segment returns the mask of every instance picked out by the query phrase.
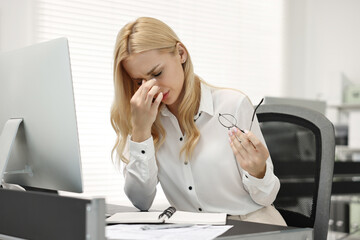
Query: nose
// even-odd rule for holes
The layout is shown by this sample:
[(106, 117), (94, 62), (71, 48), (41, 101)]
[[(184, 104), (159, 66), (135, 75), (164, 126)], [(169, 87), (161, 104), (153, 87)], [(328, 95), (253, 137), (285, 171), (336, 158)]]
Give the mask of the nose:
[(160, 88), (161, 90), (161, 81), (159, 81), (159, 80), (155, 78), (151, 78), (150, 80), (149, 78), (149, 82), (151, 80), (155, 80), (154, 86), (156, 86)]
[(153, 81), (154, 80), (155, 81), (152, 86), (154, 87), (155, 86), (159, 88), (159, 91), (157, 92), (161, 92), (162, 91), (162, 87), (160, 81), (155, 78), (152, 78), (147, 80), (145, 79), (144, 78), (145, 82), (149, 81)]

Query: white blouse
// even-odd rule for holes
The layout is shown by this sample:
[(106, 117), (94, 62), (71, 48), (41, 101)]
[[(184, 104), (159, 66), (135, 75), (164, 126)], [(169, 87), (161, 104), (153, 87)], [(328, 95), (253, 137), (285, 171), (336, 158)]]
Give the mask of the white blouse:
[[(129, 162), (124, 168), (125, 184), (124, 191), (135, 207), (144, 210), (150, 209), (156, 193), (156, 186), (159, 181), (170, 204), (180, 210), (196, 212), (222, 212), (232, 215), (244, 215), (257, 210), (273, 203), (279, 190), (280, 184), (278, 178), (274, 175), (272, 162), (270, 156), (266, 161), (266, 172), (264, 178), (260, 179), (254, 177), (240, 167), (233, 153), (229, 142), (228, 129), (221, 125), (218, 120), (219, 113), (224, 114), (231, 114), (237, 118), (237, 126), (243, 129), (249, 129), (254, 108), (247, 96), (238, 91), (226, 89), (211, 88), (201, 83), (201, 100), (198, 114), (193, 118), (200, 132), (200, 139), (188, 164), (185, 163), (185, 154), (180, 156), (180, 151), (185, 139), (180, 129), (177, 119), (165, 106), (161, 109), (160, 117), (166, 132), (166, 138), (164, 143), (155, 155), (154, 143), (152, 137), (140, 143), (132, 142), (128, 136), (128, 152)], [(265, 144), (258, 122), (255, 116), (251, 131)]]

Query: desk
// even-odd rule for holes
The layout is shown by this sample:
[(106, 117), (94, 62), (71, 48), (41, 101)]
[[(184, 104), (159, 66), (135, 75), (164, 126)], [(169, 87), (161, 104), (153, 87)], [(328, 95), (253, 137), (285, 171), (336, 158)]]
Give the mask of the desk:
[(60, 196), (55, 194), (32, 192), (19, 191), (4, 189), (0, 189), (0, 239), (14, 239), (13, 236), (19, 239), (54, 240), (80, 240), (84, 239), (95, 240), (103, 240), (105, 237), (105, 200), (102, 198), (84, 199)]
[(299, 239), (304, 240), (309, 240), (313, 239), (313, 229), (309, 228), (302, 228), (288, 227), (273, 225), (257, 223), (243, 221), (231, 220), (227, 220), (227, 225), (233, 225), (233, 227), (223, 234), (216, 238), (220, 240), (244, 239), (254, 240), (267, 239), (286, 240), (290, 239), (295, 240)]
[[(31, 239), (65, 239), (69, 240), (88, 239), (103, 240), (105, 235), (105, 204), (104, 199), (90, 199), (92, 200), (64, 197), (51, 194), (27, 192), (0, 189), (0, 211), (1, 215), (0, 222), (0, 237), (3, 239), (16, 239), (12, 237)], [(227, 220), (227, 224), (234, 226), (216, 239), (230, 240), (235, 239), (248, 239), (255, 240), (259, 239), (294, 240), (300, 239), (305, 240), (312, 240), (312, 229), (287, 227), (233, 220)], [(112, 214), (119, 211), (138, 211), (133, 207), (120, 206), (108, 204), (106, 214)]]
[[(286, 227), (282, 226), (265, 224), (233, 220), (227, 220), (226, 224), (234, 226), (226, 232), (221, 235), (215, 239), (224, 240), (229, 240), (238, 239), (247, 240), (245, 239), (254, 240), (272, 239), (281, 240), (286, 240), (290, 239), (295, 240), (299, 239), (304, 240), (309, 240), (313, 239), (313, 229), (309, 228), (304, 228)], [(133, 207), (123, 206), (111, 204), (106, 204), (106, 213), (111, 215), (117, 212), (125, 212), (139, 211)]]

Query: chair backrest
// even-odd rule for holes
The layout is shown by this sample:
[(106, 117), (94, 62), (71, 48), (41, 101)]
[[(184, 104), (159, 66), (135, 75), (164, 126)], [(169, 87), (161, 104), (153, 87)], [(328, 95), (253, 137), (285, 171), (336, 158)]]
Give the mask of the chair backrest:
[(274, 172), (280, 180), (281, 186), (276, 201), (273, 203), (280, 212), (289, 226), (304, 227), (310, 227), (314, 228), (314, 239), (326, 239), (328, 230), (328, 224), (330, 212), (330, 203), (333, 172), (335, 156), (335, 141), (334, 128), (331, 122), (322, 114), (313, 110), (301, 107), (289, 105), (278, 105), (264, 104), (257, 109), (257, 117), (274, 165)]

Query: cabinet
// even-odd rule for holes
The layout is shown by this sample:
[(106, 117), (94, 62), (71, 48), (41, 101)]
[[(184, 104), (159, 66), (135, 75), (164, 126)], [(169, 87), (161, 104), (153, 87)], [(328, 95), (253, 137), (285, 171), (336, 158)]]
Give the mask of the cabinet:
[[(334, 167), (334, 173), (332, 190), (331, 215), (329, 224), (331, 230), (339, 234), (359, 231), (360, 217), (359, 219), (360, 193), (360, 146), (352, 147), (345, 145), (337, 145), (335, 151), (336, 159)], [(339, 129), (344, 130), (346, 126), (348, 134), (346, 135), (356, 134), (360, 137), (360, 131), (355, 130), (348, 126), (352, 123), (351, 114), (358, 112), (360, 113), (360, 104), (343, 104), (339, 105), (331, 105), (327, 108), (334, 113), (334, 119), (332, 119), (338, 131), (335, 135), (340, 136)], [(356, 127), (360, 126), (360, 122), (358, 122)]]
[(352, 160), (360, 160), (360, 104), (343, 104), (339, 105), (330, 105), (328, 109), (334, 111), (337, 116), (333, 121), (336, 126), (336, 130), (335, 135), (337, 136), (341, 135), (340, 131), (342, 126), (347, 128), (348, 143), (344, 146), (337, 148), (336, 153), (340, 160), (346, 160), (345, 155), (352, 156)]
[[(337, 145), (335, 152), (336, 159), (334, 169), (334, 173), (333, 194), (360, 194), (360, 145), (355, 147), (346, 145)], [(348, 125), (351, 120), (348, 116), (355, 112), (360, 112), (360, 104), (343, 104), (339, 105), (331, 105), (328, 107), (336, 110), (338, 118), (334, 125)], [(360, 132), (351, 128), (351, 125), (348, 129), (348, 136), (354, 134), (360, 137)], [(356, 124), (356, 127), (360, 127), (360, 122)]]
[(335, 120), (335, 124), (347, 124), (348, 122), (348, 117), (350, 112), (355, 111), (360, 111), (360, 104), (340, 104), (336, 105), (329, 105), (328, 108), (330, 110), (335, 110), (336, 112), (337, 117)]

